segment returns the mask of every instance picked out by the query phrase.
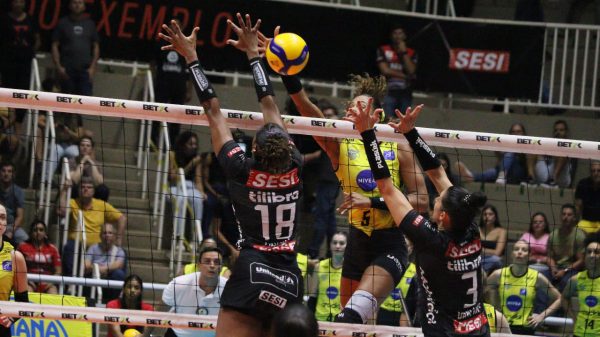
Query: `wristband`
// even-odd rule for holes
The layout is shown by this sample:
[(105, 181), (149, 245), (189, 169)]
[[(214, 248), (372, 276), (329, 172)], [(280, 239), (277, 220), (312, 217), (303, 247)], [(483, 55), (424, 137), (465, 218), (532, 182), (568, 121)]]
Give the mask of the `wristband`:
[(296, 94), (302, 90), (303, 88), (302, 84), (300, 80), (297, 76), (281, 76), (282, 81), (287, 91), (290, 95)]
[(254, 80), (254, 84), (257, 96), (260, 102), (263, 98), (267, 96), (275, 96), (273, 88), (269, 77), (260, 57), (256, 57), (249, 60)]
[(364, 145), (365, 150), (372, 172), (374, 179), (377, 180), (387, 178), (391, 176), (387, 165), (383, 157), (376, 138), (375, 132), (372, 128), (361, 133)]
[(28, 291), (23, 291), (25, 292), (16, 293), (15, 291), (14, 296), (15, 302), (25, 302), (25, 303), (29, 302), (28, 293)]
[(383, 198), (384, 197), (372, 197), (371, 199), (370, 197), (371, 204), (371, 208), (383, 210), (389, 210)]
[(410, 146), (413, 150), (420, 164), (424, 171), (426, 171), (437, 168), (442, 165), (434, 152), (420, 136), (415, 128), (404, 134)]
[(195, 89), (197, 93), (200, 103), (211, 99), (217, 97), (213, 87), (207, 78), (199, 62), (195, 61), (187, 65), (192, 77)]

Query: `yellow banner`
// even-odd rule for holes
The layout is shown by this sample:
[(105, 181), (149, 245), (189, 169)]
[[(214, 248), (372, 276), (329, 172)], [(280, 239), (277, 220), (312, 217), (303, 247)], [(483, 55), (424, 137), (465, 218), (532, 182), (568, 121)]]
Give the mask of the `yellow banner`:
[[(61, 320), (46, 320), (42, 318), (20, 318), (11, 328), (11, 335), (14, 337), (92, 337), (92, 323), (88, 323), (79, 321)], [(86, 301), (84, 297), (77, 297), (73, 296), (44, 294), (29, 292), (29, 299), (31, 303), (47, 304), (52, 305), (78, 306), (82, 307), (86, 307)], [(62, 317), (73, 317), (78, 313), (68, 313), (64, 312)]]

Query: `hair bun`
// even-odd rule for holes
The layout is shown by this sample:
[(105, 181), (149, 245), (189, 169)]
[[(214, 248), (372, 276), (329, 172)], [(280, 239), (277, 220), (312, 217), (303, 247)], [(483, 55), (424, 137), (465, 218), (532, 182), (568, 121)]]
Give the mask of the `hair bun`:
[(483, 206), (487, 201), (487, 196), (483, 193), (479, 191), (472, 193), (465, 196), (463, 200), (468, 206), (473, 207), (479, 208)]

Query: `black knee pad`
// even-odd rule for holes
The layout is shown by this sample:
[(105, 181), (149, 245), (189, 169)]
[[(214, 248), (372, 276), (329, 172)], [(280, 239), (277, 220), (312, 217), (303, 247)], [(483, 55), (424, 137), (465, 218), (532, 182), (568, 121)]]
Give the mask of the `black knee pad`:
[(406, 261), (402, 261), (402, 259), (395, 255), (390, 253), (379, 256), (374, 260), (372, 264), (380, 267), (386, 270), (392, 277), (394, 286), (399, 283), (403, 275), (406, 270)]

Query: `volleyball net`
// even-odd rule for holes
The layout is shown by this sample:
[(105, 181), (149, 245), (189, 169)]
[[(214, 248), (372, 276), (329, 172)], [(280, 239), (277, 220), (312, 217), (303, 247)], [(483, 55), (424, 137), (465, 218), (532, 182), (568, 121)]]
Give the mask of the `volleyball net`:
[[(33, 116), (45, 115), (47, 123), (54, 122), (49, 112), (60, 112), (82, 116), (85, 123), (95, 124), (96, 155), (101, 156), (105, 182), (111, 189), (110, 202), (128, 218), (121, 247), (127, 252), (126, 274), (142, 274), (145, 282), (165, 283), (183, 271), (184, 265), (196, 263), (195, 252), (201, 239), (207, 235), (200, 228), (200, 219), (189, 220), (195, 201), (188, 201), (194, 192), (185, 182), (185, 174), (181, 171), (174, 175), (169, 171), (174, 159), (168, 154), (175, 146), (169, 138), (167, 124), (177, 124), (198, 134), (199, 147), (210, 152), (210, 130), (202, 107), (109, 98), (70, 95), (58, 93), (0, 88), (0, 106), (35, 111), (29, 124), (32, 130), (38, 127)], [(470, 169), (481, 171), (497, 162), (496, 151), (547, 156), (578, 158), (580, 167), (588, 167), (590, 160), (600, 160), (600, 142), (418, 127), (421, 136), (439, 152), (446, 152), (452, 160), (470, 163)], [(508, 242), (514, 242), (527, 230), (532, 215), (538, 211), (547, 213), (552, 226), (560, 223), (558, 212), (562, 204), (573, 202), (573, 188), (547, 188), (525, 184), (499, 184), (465, 183), (469, 190), (484, 190), (488, 195), (489, 202), (497, 206), (501, 223), (508, 231)], [(100, 308), (75, 309), (55, 306), (2, 302), (0, 306), (2, 314), (15, 317), (40, 316), (49, 319), (84, 320), (97, 323), (126, 322), (132, 325), (187, 328), (214, 329), (215, 317), (129, 311), (118, 312)], [(69, 238), (68, 229), (75, 227), (76, 239), (74, 271), (65, 277), (85, 275), (83, 258), (92, 241), (99, 241), (99, 233), (86, 233), (85, 216), (72, 213), (67, 204), (66, 216), (47, 216), (46, 222), (52, 230), (51, 238), (61, 250)], [(291, 134), (340, 138), (360, 138), (349, 121), (283, 115), (283, 121)], [(55, 155), (55, 165), (63, 168), (60, 178), (49, 176), (41, 185), (35, 184), (32, 193), (36, 197), (34, 211), (53, 214), (61, 190), (69, 179), (70, 165)], [(381, 336), (422, 336), (420, 329), (345, 325), (321, 323), (322, 335)], [(227, 109), (221, 109), (231, 129), (255, 130), (263, 125), (262, 113)], [(37, 151), (43, 146), (45, 166), (49, 164), (55, 130), (50, 127), (45, 131), (31, 132), (24, 141), (33, 146), (39, 139)], [(379, 140), (403, 143), (405, 138), (383, 123), (375, 128)], [(161, 289), (150, 287), (145, 292), (159, 308)], [(309, 230), (300, 232), (301, 249), (305, 249), (312, 237)], [(158, 141), (151, 139), (152, 124), (147, 121), (160, 121)], [(184, 203), (169, 202), (176, 193), (172, 186), (180, 187)], [(84, 282), (69, 290), (72, 294), (85, 295)], [(305, 210), (304, 227), (310, 228), (313, 221), (309, 210)], [(504, 253), (504, 264), (510, 263), (510, 247)], [(38, 168), (35, 176), (43, 176), (48, 169)], [(98, 288), (120, 288), (107, 282), (105, 286), (94, 285)], [(171, 204), (171, 219), (164, 210)], [(66, 199), (70, 197), (71, 190), (65, 187)], [(561, 319), (552, 324), (566, 324)], [(48, 195), (45, 199), (38, 198), (41, 194)], [(191, 243), (187, 252), (185, 242)], [(95, 278), (103, 278), (97, 271)]]

